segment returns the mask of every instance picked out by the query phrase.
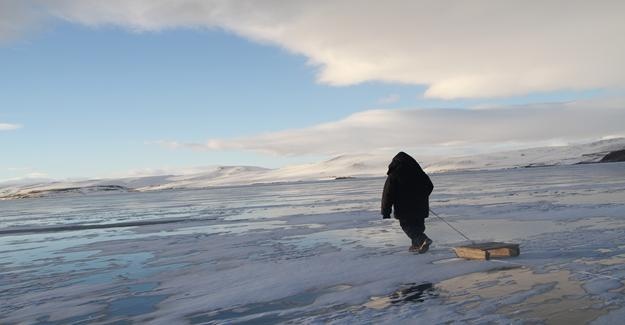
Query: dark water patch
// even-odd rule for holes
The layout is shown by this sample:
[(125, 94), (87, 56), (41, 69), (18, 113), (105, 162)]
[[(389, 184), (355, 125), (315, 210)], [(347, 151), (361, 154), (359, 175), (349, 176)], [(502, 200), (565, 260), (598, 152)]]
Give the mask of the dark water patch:
[(95, 284), (112, 283), (117, 280), (121, 279), (126, 280), (139, 280), (144, 279), (154, 274), (174, 269), (178, 269), (187, 266), (187, 264), (179, 263), (150, 267), (145, 265), (145, 262), (141, 260), (140, 254), (136, 261), (132, 261), (128, 264), (124, 265), (120, 267), (101, 270), (85, 276), (77, 278), (70, 284)]
[(128, 317), (136, 316), (152, 312), (156, 310), (156, 305), (165, 299), (167, 295), (157, 295), (155, 296), (136, 296), (120, 298), (111, 302), (106, 310), (84, 315), (76, 316), (59, 320), (50, 321), (48, 316), (38, 318), (36, 324), (42, 325), (81, 324), (90, 324), (94, 323), (103, 324), (115, 324), (117, 325), (134, 323)]
[(114, 321), (102, 323), (102, 325), (128, 325), (135, 324), (135, 323), (129, 320), (116, 320)]
[[(126, 324), (131, 324), (135, 323), (129, 317), (145, 314), (156, 310), (156, 305), (165, 299), (167, 295), (155, 295), (153, 296), (131, 296), (118, 299), (110, 303), (106, 309), (86, 314), (74, 316), (57, 320), (50, 320), (50, 316), (42, 316), (37, 318), (35, 324), (42, 325), (61, 325), (70, 324), (74, 325), (83, 324), (113, 324), (117, 325)], [(142, 283), (127, 287), (133, 291), (138, 292), (154, 289), (153, 288), (158, 284), (154, 283)]]
[(154, 290), (160, 284), (157, 282), (146, 282), (142, 283), (139, 283), (127, 286), (128, 290), (139, 293), (140, 292), (146, 292)]
[(153, 296), (137, 296), (121, 298), (110, 303), (106, 312), (113, 317), (122, 316), (135, 316), (151, 312), (156, 310), (156, 305), (162, 301), (168, 296), (165, 295), (157, 295)]

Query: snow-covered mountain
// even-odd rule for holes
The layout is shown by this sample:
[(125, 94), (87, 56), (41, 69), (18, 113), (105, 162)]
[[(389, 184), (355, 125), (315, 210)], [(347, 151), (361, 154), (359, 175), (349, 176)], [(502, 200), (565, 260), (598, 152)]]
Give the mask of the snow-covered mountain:
[(625, 138), (615, 138), (588, 143), (564, 146), (557, 146), (533, 148), (471, 156), (457, 157), (436, 161), (426, 165), (427, 172), (440, 172), (456, 170), (472, 170), (497, 169), (523, 167), (532, 167), (562, 165), (569, 165), (583, 163), (591, 163), (600, 162), (608, 153), (625, 149)]
[[(0, 183), (0, 199), (35, 197), (75, 194), (86, 194), (96, 192), (147, 191), (186, 188), (201, 188), (217, 186), (240, 185), (259, 183), (267, 183), (338, 179), (350, 177), (367, 177), (384, 176), (392, 155), (370, 154), (353, 154), (339, 156), (322, 162), (288, 166), (276, 169), (248, 166), (216, 166), (195, 168), (190, 171), (169, 174), (75, 181), (24, 181), (12, 183)], [(564, 146), (544, 147), (470, 156), (449, 158), (441, 160), (421, 161), (423, 167), (430, 173), (461, 170), (476, 170), (575, 164), (598, 162), (609, 153), (625, 149), (625, 137), (583, 144)]]

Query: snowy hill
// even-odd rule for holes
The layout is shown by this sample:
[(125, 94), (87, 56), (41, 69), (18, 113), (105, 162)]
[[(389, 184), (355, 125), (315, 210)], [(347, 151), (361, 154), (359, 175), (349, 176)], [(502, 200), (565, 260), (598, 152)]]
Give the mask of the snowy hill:
[(457, 157), (445, 159), (428, 164), (426, 168), (428, 172), (440, 172), (456, 170), (475, 170), (546, 166), (567, 165), (598, 162), (611, 152), (617, 151), (625, 149), (625, 138), (614, 138), (616, 139), (603, 140), (595, 142), (575, 145), (532, 148), (527, 149), (471, 156)]
[[(69, 181), (54, 181), (38, 180), (9, 183), (0, 183), (0, 199), (5, 199), (97, 193), (110, 193), (128, 191), (146, 191), (187, 188), (203, 188), (207, 187), (267, 183), (339, 179), (350, 177), (369, 177), (384, 176), (392, 154), (354, 154), (339, 156), (322, 162), (288, 166), (276, 169), (272, 169), (250, 166), (216, 166), (196, 168), (182, 172), (171, 171), (167, 174), (145, 175), (121, 178)], [(598, 162), (610, 153), (625, 149), (625, 137), (576, 145), (534, 148), (471, 156), (449, 158), (441, 160), (421, 161), (422, 165), (429, 173), (463, 170), (477, 170), (562, 165)]]

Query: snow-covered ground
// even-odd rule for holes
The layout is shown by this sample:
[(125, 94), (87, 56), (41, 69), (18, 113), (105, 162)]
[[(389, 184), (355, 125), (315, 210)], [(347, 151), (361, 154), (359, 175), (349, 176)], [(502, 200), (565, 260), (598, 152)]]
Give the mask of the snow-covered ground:
[[(63, 196), (101, 192), (150, 191), (156, 190), (190, 188), (202, 188), (220, 186), (242, 185), (321, 180), (351, 177), (378, 177), (384, 175), (388, 164), (395, 152), (383, 154), (354, 154), (338, 156), (322, 162), (290, 166), (274, 169), (250, 166), (217, 166), (199, 167), (180, 170), (153, 170), (130, 177), (73, 181), (27, 180), (0, 183), (0, 199), (8, 199), (30, 197), (38, 197)], [(564, 146), (534, 148), (472, 156), (438, 159), (420, 156), (412, 152), (428, 172), (439, 172), (463, 170), (487, 170), (522, 167), (547, 166), (597, 162), (610, 152), (625, 149), (625, 138), (616, 138), (589, 143)]]
[(383, 178), (373, 178), (228, 187), (198, 190), (178, 190), (0, 201), (0, 323), (40, 323), (45, 324), (137, 322), (175, 324), (183, 322), (217, 324), (239, 322), (266, 323), (396, 323), (497, 322), (599, 323), (612, 324), (625, 322), (625, 162), (541, 168), (445, 173), (433, 175), (435, 188), (430, 207), (475, 240), (504, 240), (521, 244), (521, 256), (511, 259), (483, 262), (456, 260), (449, 248), (462, 242), (462, 238), (433, 216), (427, 220), (427, 233), (436, 241), (429, 253), (417, 256), (407, 251), (408, 241), (395, 220), (382, 220), (378, 212)]

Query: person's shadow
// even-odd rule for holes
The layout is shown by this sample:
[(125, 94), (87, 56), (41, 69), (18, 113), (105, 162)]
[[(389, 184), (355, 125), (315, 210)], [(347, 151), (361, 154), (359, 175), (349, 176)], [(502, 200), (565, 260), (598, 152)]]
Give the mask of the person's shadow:
[(430, 297), (434, 297), (438, 296), (433, 284), (431, 283), (425, 283), (417, 285), (413, 283), (411, 284), (407, 284), (407, 287), (399, 290), (389, 296), (390, 302), (393, 304), (408, 302), (422, 302)]

